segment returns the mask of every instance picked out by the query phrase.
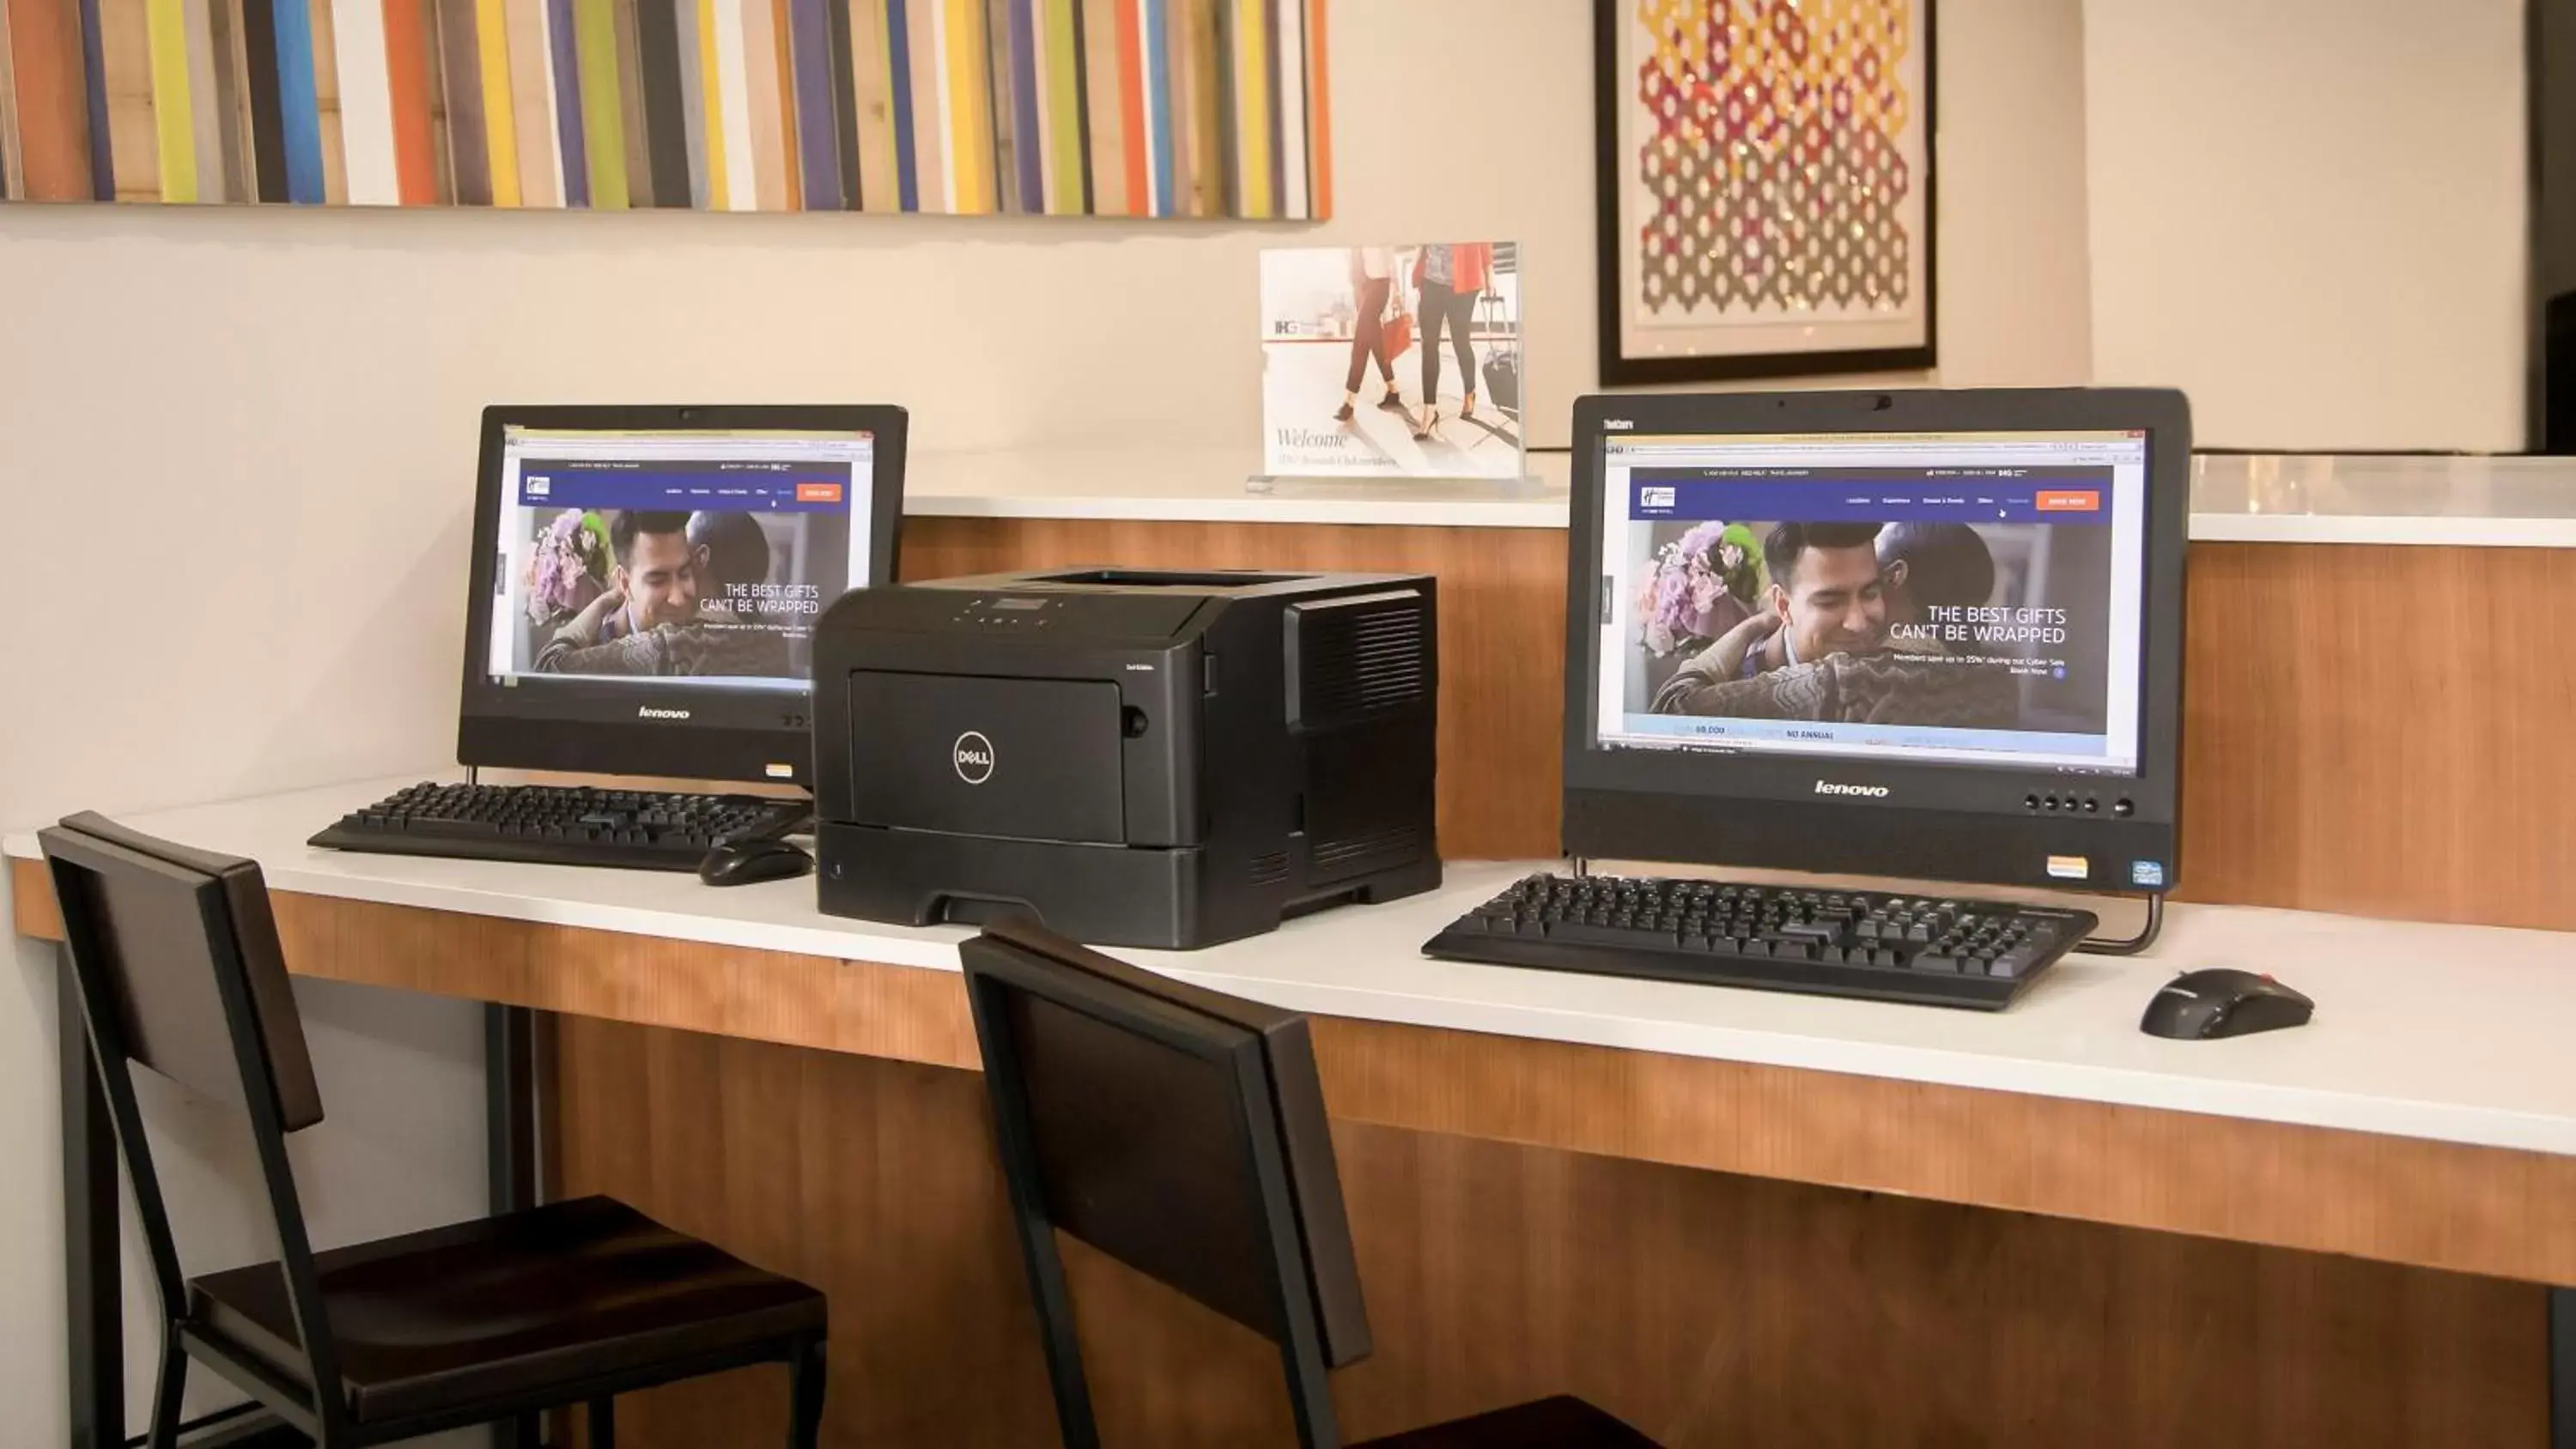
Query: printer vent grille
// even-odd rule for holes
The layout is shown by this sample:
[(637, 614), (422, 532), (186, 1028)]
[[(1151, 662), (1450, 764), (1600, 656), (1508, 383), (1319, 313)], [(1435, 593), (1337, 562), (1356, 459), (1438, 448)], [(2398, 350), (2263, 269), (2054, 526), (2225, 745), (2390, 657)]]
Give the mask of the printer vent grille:
[(1432, 686), (1426, 609), (1420, 594), (1407, 590), (1297, 606), (1293, 611), (1293, 657), (1296, 667), (1296, 722), (1308, 729), (1322, 728), (1425, 700)]
[(1289, 855), (1284, 851), (1269, 853), (1256, 858), (1250, 864), (1249, 877), (1250, 883), (1257, 886), (1275, 884), (1286, 879), (1289, 873)]
[(1421, 832), (1418, 827), (1407, 825), (1344, 838), (1316, 846), (1312, 858), (1319, 875), (1331, 876), (1357, 861), (1384, 855), (1393, 855), (1409, 858), (1420, 849)]

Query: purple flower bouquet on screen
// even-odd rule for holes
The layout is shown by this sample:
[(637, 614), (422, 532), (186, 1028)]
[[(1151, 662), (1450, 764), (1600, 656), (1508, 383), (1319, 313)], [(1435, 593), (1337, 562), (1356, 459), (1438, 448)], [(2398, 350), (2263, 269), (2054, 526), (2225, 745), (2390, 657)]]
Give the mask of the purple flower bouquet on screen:
[(605, 592), (609, 552), (602, 523), (595, 517), (570, 508), (559, 514), (537, 539), (528, 567), (524, 602), (531, 621), (541, 625), (559, 623), (577, 613)]
[(1704, 647), (1752, 614), (1763, 584), (1759, 545), (1745, 525), (1707, 521), (1656, 550), (1640, 584), (1635, 604), (1642, 644), (1657, 658)]

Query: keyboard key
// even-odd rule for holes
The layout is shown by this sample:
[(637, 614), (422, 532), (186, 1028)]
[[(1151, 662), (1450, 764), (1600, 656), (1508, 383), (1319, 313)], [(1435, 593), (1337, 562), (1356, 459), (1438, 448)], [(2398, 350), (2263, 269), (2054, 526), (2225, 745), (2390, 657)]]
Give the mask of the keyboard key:
[(1658, 940), (1655, 934), (1601, 924), (1569, 921), (1547, 927), (1546, 938), (1553, 942), (1602, 945), (1632, 949), (1649, 949), (1658, 944), (1673, 945), (1678, 943), (1670, 940)]

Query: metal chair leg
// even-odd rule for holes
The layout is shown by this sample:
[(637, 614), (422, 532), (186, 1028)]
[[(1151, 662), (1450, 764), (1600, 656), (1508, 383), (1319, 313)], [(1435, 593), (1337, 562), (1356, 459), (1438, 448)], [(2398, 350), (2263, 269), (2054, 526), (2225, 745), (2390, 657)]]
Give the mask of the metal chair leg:
[(147, 1443), (150, 1449), (177, 1449), (188, 1360), (181, 1349), (176, 1325), (164, 1323), (161, 1356)]
[(588, 1401), (586, 1412), (587, 1443), (590, 1449), (614, 1449), (615, 1437), (613, 1400), (612, 1396), (602, 1395)]
[(789, 1449), (819, 1449), (825, 1396), (827, 1349), (827, 1340), (816, 1338), (799, 1345), (789, 1362), (792, 1404)]

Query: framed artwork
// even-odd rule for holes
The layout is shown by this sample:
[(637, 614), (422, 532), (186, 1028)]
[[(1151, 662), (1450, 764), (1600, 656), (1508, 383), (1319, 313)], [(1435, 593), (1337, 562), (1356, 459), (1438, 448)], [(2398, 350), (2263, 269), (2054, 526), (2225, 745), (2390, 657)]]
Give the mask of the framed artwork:
[(0, 200), (948, 213), (1312, 219), (1332, 211), (1327, 0), (0, 0)]
[(1601, 379), (1606, 386), (1926, 368), (1934, 364), (1933, 0), (1595, 0)]

